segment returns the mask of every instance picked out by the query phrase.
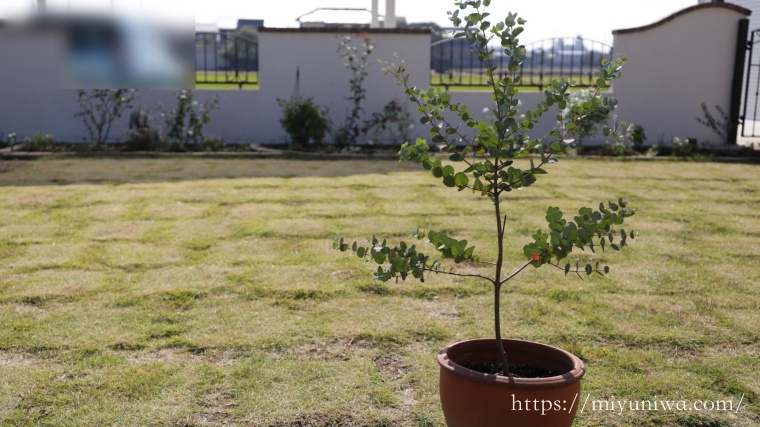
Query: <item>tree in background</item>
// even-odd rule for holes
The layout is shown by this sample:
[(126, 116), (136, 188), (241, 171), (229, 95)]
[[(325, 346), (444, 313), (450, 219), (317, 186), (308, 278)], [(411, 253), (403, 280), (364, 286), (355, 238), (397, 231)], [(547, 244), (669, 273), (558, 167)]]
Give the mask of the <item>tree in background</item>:
[(235, 30), (231, 35), (227, 35), (224, 40), (225, 45), (223, 56), (228, 69), (247, 71), (258, 71), (258, 32), (254, 27), (248, 26), (244, 26)]

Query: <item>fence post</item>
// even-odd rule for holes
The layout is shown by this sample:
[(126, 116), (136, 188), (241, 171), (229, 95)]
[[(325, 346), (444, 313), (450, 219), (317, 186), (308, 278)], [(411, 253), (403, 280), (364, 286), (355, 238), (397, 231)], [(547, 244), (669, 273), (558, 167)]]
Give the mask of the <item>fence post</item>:
[(748, 35), (749, 21), (747, 18), (739, 20), (737, 36), (733, 78), (731, 84), (731, 102), (729, 110), (729, 131), (727, 137), (727, 141), (729, 145), (737, 145), (738, 126), (740, 122), (740, 112), (742, 100), (742, 89), (743, 77), (745, 70), (745, 60), (748, 47)]

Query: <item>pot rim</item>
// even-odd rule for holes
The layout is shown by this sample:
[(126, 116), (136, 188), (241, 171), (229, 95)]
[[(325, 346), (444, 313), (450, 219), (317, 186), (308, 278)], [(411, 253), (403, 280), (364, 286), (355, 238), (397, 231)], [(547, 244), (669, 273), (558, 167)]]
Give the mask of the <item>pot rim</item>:
[(510, 351), (514, 352), (525, 351), (526, 346), (536, 351), (552, 354), (554, 359), (560, 358), (570, 361), (572, 365), (572, 369), (561, 375), (542, 378), (520, 378), (506, 377), (495, 374), (488, 374), (469, 369), (451, 360), (448, 355), (448, 351), (464, 346), (482, 347), (480, 346), (494, 345), (495, 339), (475, 339), (462, 341), (451, 344), (440, 351), (437, 356), (437, 361), (442, 368), (458, 376), (467, 378), (481, 383), (497, 385), (502, 384), (508, 384), (514, 387), (527, 388), (541, 388), (554, 387), (578, 381), (585, 375), (585, 364), (575, 355), (559, 348), (536, 342), (513, 339), (501, 339), (505, 346), (521, 347)]

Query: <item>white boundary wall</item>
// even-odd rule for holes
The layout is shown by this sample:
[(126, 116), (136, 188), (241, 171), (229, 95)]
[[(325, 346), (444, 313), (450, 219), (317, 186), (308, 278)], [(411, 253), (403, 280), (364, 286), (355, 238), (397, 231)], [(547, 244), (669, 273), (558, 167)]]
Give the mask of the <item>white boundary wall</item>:
[[(615, 31), (614, 52), (628, 54), (630, 59), (625, 67), (623, 79), (614, 83), (612, 95), (620, 100), (617, 114), (620, 119), (643, 125), (650, 143), (669, 142), (674, 136), (696, 138), (700, 141), (716, 141), (715, 137), (709, 129), (697, 123), (696, 118), (702, 116), (700, 103), (703, 99), (712, 108), (717, 103), (728, 108), (738, 22), (748, 11), (727, 4), (709, 3), (686, 9), (648, 27)], [(196, 90), (196, 100), (203, 101), (220, 96), (220, 109), (214, 111), (206, 132), (229, 142), (287, 142), (287, 136), (279, 124), (281, 113), (276, 98), (288, 98), (294, 93), (296, 69), (300, 69), (300, 94), (328, 107), (334, 124), (342, 123), (348, 113), (351, 75), (338, 51), (339, 38), (346, 35), (356, 37), (353, 32), (329, 30), (264, 29), (260, 33), (260, 90)], [(76, 91), (54, 89), (55, 71), (39, 63), (20, 64), (13, 52), (20, 49), (0, 36), (0, 133), (4, 138), (12, 131), (22, 138), (38, 131), (54, 135), (57, 141), (80, 142), (87, 135), (81, 121), (73, 115), (78, 109)], [(378, 111), (392, 98), (406, 104), (415, 124), (411, 137), (428, 137), (427, 129), (417, 121), (416, 109), (390, 77), (381, 72), (377, 59), (393, 61), (395, 53), (402, 59), (411, 77), (410, 82), (426, 89), (429, 83), (430, 57), (430, 35), (427, 31), (371, 29), (366, 35), (377, 45), (369, 60), (365, 84), (367, 97), (363, 104), (365, 118)], [(488, 91), (467, 92), (453, 91), (452, 102), (465, 102), (478, 119), (483, 119), (482, 110), (492, 104)], [(141, 91), (138, 104), (157, 113), (159, 103), (170, 109), (175, 105), (175, 91)], [(556, 112), (549, 111), (531, 136), (541, 136), (551, 129)], [(538, 92), (523, 92), (519, 96), (525, 109), (532, 108), (544, 95)], [(126, 132), (127, 117), (122, 117), (113, 129), (110, 140), (123, 139)], [(154, 125), (161, 121), (154, 116)], [(589, 143), (604, 141), (598, 138)]]
[[(293, 95), (296, 81), (296, 69), (300, 70), (299, 94), (304, 97), (313, 97), (316, 103), (328, 107), (334, 124), (342, 124), (349, 114), (352, 103), (347, 99), (351, 94), (349, 81), (353, 76), (352, 72), (344, 66), (346, 62), (337, 50), (341, 36), (352, 36), (352, 45), (362, 50), (362, 41), (355, 33), (318, 30), (265, 29), (259, 33), (260, 47), (260, 103), (259, 110), (264, 116), (256, 120), (263, 124), (276, 123), (276, 127), (266, 126), (256, 131), (256, 135), (263, 141), (286, 141), (287, 136), (279, 127), (281, 112), (276, 98), (288, 99)], [(408, 73), (426, 87), (429, 81), (430, 57), (430, 35), (428, 31), (372, 30), (366, 34), (376, 46), (367, 62), (366, 70), (368, 74), (363, 83), (366, 93), (366, 99), (362, 101), (363, 117), (368, 119), (372, 113), (381, 111), (388, 102), (395, 99), (400, 103), (408, 103), (402, 89), (394, 84), (393, 77), (382, 72), (379, 60), (394, 62), (395, 53), (403, 61)], [(417, 109), (410, 109), (413, 115)]]
[(709, 3), (685, 9), (657, 23), (645, 27), (614, 31), (614, 54), (627, 54), (630, 60), (625, 64), (623, 77), (613, 83), (614, 96), (620, 101), (617, 114), (623, 120), (642, 125), (650, 143), (670, 143), (673, 137), (686, 138), (696, 138), (699, 143), (707, 142), (718, 143), (719, 139), (710, 129), (696, 121), (696, 117), (703, 118), (700, 104), (703, 100), (716, 116), (715, 105), (720, 105), (728, 115), (731, 99), (731, 82), (733, 77), (739, 21), (747, 16), (731, 4)]
[[(280, 126), (281, 111), (276, 98), (289, 98), (293, 95), (296, 78), (296, 69), (300, 68), (300, 94), (328, 107), (334, 123), (343, 123), (351, 103), (346, 98), (351, 95), (349, 81), (352, 75), (338, 51), (340, 36), (351, 36), (359, 43), (355, 33), (348, 31), (339, 32), (311, 29), (306, 31), (290, 30), (263, 30), (260, 34), (260, 90), (196, 90), (196, 100), (203, 101), (220, 97), (220, 109), (212, 112), (212, 121), (206, 126), (207, 134), (221, 137), (227, 142), (287, 142), (287, 136)], [(53, 135), (57, 141), (80, 142), (87, 135), (81, 120), (73, 116), (79, 109), (76, 90), (55, 89), (55, 82), (60, 79), (57, 70), (46, 68), (44, 63), (26, 63), (11, 40), (4, 39), (0, 33), (0, 113), (0, 133), (4, 139), (12, 131), (21, 139), (38, 131)], [(362, 104), (366, 117), (381, 110), (392, 98), (404, 103), (406, 97), (390, 76), (383, 74), (378, 59), (393, 61), (395, 52), (402, 58), (407, 69), (422, 84), (428, 84), (430, 57), (430, 33), (423, 30), (371, 30), (366, 34), (376, 46), (368, 60), (366, 81), (367, 97)], [(176, 91), (142, 90), (136, 105), (152, 110), (154, 124), (162, 124), (157, 115), (159, 103), (171, 110), (176, 104)], [(127, 131), (127, 117), (123, 117), (115, 123), (109, 140), (122, 139)], [(42, 43), (30, 48), (51, 47)]]

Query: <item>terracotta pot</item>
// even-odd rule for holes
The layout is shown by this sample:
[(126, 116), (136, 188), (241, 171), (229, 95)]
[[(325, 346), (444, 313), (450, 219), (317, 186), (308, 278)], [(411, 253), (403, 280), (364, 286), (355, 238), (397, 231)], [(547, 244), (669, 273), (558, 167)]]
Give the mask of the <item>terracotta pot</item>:
[(585, 366), (580, 359), (566, 351), (542, 344), (517, 340), (502, 340), (511, 364), (524, 364), (551, 370), (561, 375), (544, 378), (513, 378), (477, 372), (462, 366), (471, 362), (500, 363), (494, 339), (481, 339), (456, 343), (442, 350), (437, 357), (440, 368), (440, 396), (447, 427), (538, 427), (542, 426), (561, 427), (570, 427), (580, 402), (580, 379), (585, 373)]

